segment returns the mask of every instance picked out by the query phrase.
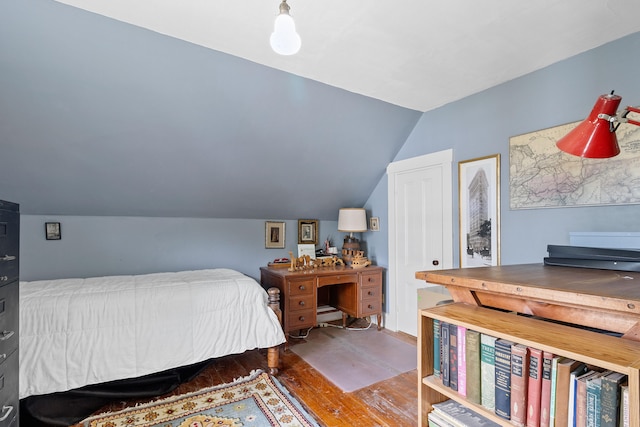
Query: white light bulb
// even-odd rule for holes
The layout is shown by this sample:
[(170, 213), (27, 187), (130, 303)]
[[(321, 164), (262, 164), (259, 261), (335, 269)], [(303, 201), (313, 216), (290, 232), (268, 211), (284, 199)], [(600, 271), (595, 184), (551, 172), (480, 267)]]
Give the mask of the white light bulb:
[(288, 13), (280, 13), (277, 17), (274, 24), (274, 31), (270, 37), (270, 43), (273, 50), (277, 53), (283, 55), (292, 55), (298, 52), (301, 46), (301, 37), (297, 34), (294, 21)]

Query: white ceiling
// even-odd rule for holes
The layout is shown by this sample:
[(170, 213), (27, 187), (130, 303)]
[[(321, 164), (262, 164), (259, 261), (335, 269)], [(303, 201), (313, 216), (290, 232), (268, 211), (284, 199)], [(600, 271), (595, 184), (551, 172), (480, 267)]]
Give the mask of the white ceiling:
[(296, 56), (282, 57), (271, 51), (268, 42), (280, 0), (251, 0), (237, 1), (203, 0), (59, 0), (60, 2), (200, 45), (353, 92), (419, 111), (427, 111), (544, 67), (558, 61), (640, 30), (640, 0), (537, 0), (533, 1), (497, 0), (456, 0), (448, 1), (400, 0), (392, 2), (376, 0), (288, 0), (302, 40), (302, 49)]

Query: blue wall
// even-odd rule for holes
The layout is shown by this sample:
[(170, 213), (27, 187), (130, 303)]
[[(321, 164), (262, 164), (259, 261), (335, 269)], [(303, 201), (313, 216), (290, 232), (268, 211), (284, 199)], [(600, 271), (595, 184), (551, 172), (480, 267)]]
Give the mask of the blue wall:
[[(143, 273), (221, 267), (233, 268), (259, 280), (259, 268), (278, 257), (289, 257), (289, 250), (297, 255), (297, 221), (285, 221), (285, 249), (265, 249), (265, 220), (173, 218), (50, 216), (21, 215), (21, 280), (31, 280)], [(337, 221), (319, 221), (319, 237), (322, 242), (327, 236), (338, 237)], [(44, 222), (61, 222), (62, 240), (45, 240)]]
[[(450, 148), (454, 149), (454, 196), (454, 265), (459, 265), (457, 202), (457, 162), (497, 153), (501, 153), (501, 261), (502, 265), (541, 262), (546, 253), (547, 244), (569, 244), (569, 231), (640, 231), (640, 205), (517, 210), (509, 210), (509, 137), (584, 119), (599, 95), (615, 90), (623, 98), (621, 106), (640, 104), (640, 33), (636, 33), (527, 75), (426, 113), (421, 118), (394, 161), (401, 160)], [(371, 214), (381, 218), (382, 233), (365, 233), (370, 253), (376, 254), (378, 265), (388, 266), (387, 203), (387, 176), (380, 181), (365, 206)]]

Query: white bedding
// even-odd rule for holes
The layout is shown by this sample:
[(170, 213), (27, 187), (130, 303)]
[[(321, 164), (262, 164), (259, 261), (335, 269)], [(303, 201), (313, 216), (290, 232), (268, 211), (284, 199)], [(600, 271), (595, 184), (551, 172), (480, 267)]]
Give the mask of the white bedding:
[(229, 268), (131, 276), (115, 276), (81, 279), (46, 280), (20, 283), (20, 334), (19, 343), (20, 371), (19, 375), (20, 397), (64, 391), (90, 384), (140, 376), (229, 354), (241, 353), (249, 349), (270, 347), (283, 343), (285, 338), (277, 317), (267, 305), (267, 294), (255, 280)]

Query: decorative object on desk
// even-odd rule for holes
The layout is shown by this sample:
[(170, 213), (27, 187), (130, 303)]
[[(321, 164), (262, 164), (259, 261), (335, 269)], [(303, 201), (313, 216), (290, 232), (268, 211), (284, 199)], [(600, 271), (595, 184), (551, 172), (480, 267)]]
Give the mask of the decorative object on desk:
[(379, 217), (370, 217), (369, 222), (369, 229), (372, 231), (378, 231), (380, 230)]
[(500, 265), (500, 153), (489, 156), (458, 162), (459, 204), (459, 233), (460, 267), (495, 266)]
[(365, 257), (364, 256), (364, 252), (362, 251), (356, 251), (352, 258), (351, 263), (351, 267), (354, 268), (362, 268), (371, 265), (371, 261), (370, 261)]
[(45, 234), (46, 240), (61, 240), (61, 226), (59, 222), (46, 222), (45, 225)]
[(315, 246), (312, 244), (298, 244), (298, 258), (308, 256), (312, 259), (316, 259), (316, 255)]
[(362, 208), (342, 208), (339, 210), (338, 223), (338, 231), (350, 233), (345, 237), (342, 250), (342, 258), (347, 265), (350, 265), (353, 257), (356, 251), (360, 250), (360, 243), (358, 239), (354, 237), (353, 232), (363, 232), (367, 231), (366, 211)]
[(324, 267), (329, 267), (339, 265), (344, 265), (343, 260), (337, 257), (333, 256), (328, 256), (317, 258), (313, 258), (309, 255), (305, 255), (295, 258), (292, 252), (290, 252), (291, 264), (288, 270), (294, 272), (292, 271), (296, 271)]
[(220, 385), (194, 392), (139, 405), (115, 412), (106, 413), (91, 417), (83, 421), (82, 425), (86, 427), (103, 427), (121, 425), (176, 427), (181, 426), (209, 426), (218, 425), (231, 427), (245, 425), (294, 426), (318, 427), (317, 423), (279, 381), (266, 373), (259, 370), (246, 377), (237, 380), (232, 383)]
[(306, 219), (298, 219), (298, 244), (309, 244), (318, 245), (318, 220)]
[(283, 249), (285, 246), (285, 222), (281, 221), (265, 221), (265, 248), (272, 248)]
[(627, 115), (631, 112), (640, 113), (640, 109), (629, 106), (621, 113), (617, 115), (617, 110), (622, 98), (613, 92), (601, 95), (597, 100), (589, 116), (566, 135), (557, 142), (557, 147), (564, 152), (580, 157), (591, 158), (608, 158), (617, 156), (620, 152), (616, 132), (621, 123), (628, 123), (640, 127), (640, 121), (628, 119)]

